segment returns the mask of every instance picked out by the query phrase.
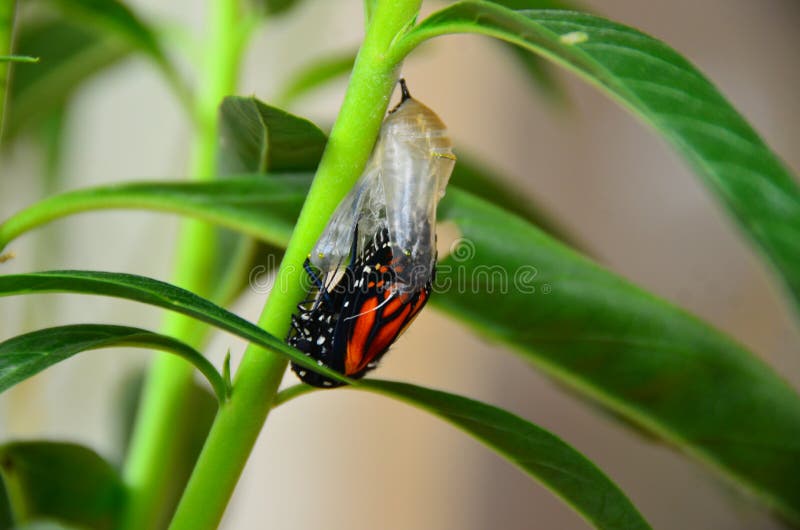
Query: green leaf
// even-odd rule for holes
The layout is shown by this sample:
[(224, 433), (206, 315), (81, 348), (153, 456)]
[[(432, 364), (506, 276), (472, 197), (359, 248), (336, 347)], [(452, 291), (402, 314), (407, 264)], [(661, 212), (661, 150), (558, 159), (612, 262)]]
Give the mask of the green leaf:
[(214, 367), (203, 355), (184, 343), (170, 337), (131, 327), (110, 325), (81, 324), (50, 328), (32, 332), (12, 338), (0, 343), (0, 393), (53, 365), (84, 351), (115, 347), (132, 346), (159, 350), (178, 355), (192, 364), (205, 376), (214, 389), (220, 403), (225, 403), (229, 390), (218, 371)]
[(560, 381), (736, 480), (788, 517), (800, 521), (800, 396), (779, 376), (754, 355), (698, 319), (615, 276), (553, 240), (523, 220), (467, 194), (451, 189), (440, 207), (440, 218), (456, 223), (465, 245), (440, 262), (432, 304), (471, 326), (481, 334), (511, 346), (522, 357)]
[(602, 529), (630, 530), (651, 528), (621, 490), (599, 469), (583, 455), (551, 433), (511, 413), (484, 403), (452, 394), (403, 383), (374, 380), (365, 380), (356, 388), (386, 395), (427, 411), (443, 419), (482, 442), (529, 475), (539, 481), (573, 508), (595, 528)]
[(47, 117), (62, 108), (81, 86), (99, 72), (129, 55), (133, 49), (131, 45), (114, 38), (103, 37), (96, 32), (61, 19), (57, 20), (43, 20), (20, 25), (16, 48), (22, 53), (41, 58), (41, 62), (35, 66), (16, 67), (10, 89), (9, 113), (6, 131), (9, 140), (22, 131), (39, 125)]
[(400, 59), (425, 40), (445, 34), (460, 33), (482, 33), (530, 49), (576, 72), (611, 95), (667, 139), (691, 165), (744, 231), (774, 265), (800, 308), (800, 207), (800, 187), (789, 171), (750, 126), (705, 77), (685, 59), (663, 43), (636, 30), (595, 16), (571, 12), (537, 11), (516, 12), (488, 3), (462, 2), (433, 14), (398, 42), (395, 59)]
[[(22, 234), (60, 218), (81, 212), (108, 209), (141, 209), (190, 215), (254, 237), (272, 245), (283, 246), (288, 240), (310, 184), (311, 174), (292, 174), (288, 175), (255, 175), (232, 177), (223, 180), (201, 183), (173, 182), (140, 182), (84, 189), (51, 196), (19, 212), (0, 225), (0, 251)], [(564, 233), (543, 214), (538, 213), (532, 201), (522, 201), (495, 179), (491, 179), (475, 166), (465, 165), (454, 172), (454, 182), (516, 212), (525, 213), (526, 218), (537, 221), (556, 235)], [(227, 293), (236, 290), (224, 289)], [(269, 251), (262, 249), (261, 255)], [(568, 241), (568, 236), (560, 235)]]
[(222, 302), (232, 301), (251, 280), (250, 274), (266, 267), (280, 252), (274, 245), (286, 245), (311, 180), (311, 174), (288, 175), (253, 176), (200, 183), (170, 182), (112, 185), (51, 196), (17, 215), (0, 225), (0, 251), (12, 240), (30, 229), (72, 213), (108, 208), (119, 209), (145, 209), (191, 215), (260, 239), (272, 245), (256, 245), (244, 239), (221, 238), (225, 242), (231, 242), (229, 252), (221, 250), (220, 277), (224, 279), (216, 285), (213, 299)]
[(317, 59), (294, 73), (287, 83), (277, 100), (285, 106), (314, 90), (332, 81), (350, 75), (357, 53), (356, 49), (348, 51), (341, 52)]
[(113, 530), (124, 501), (125, 491), (120, 478), (112, 466), (90, 449), (70, 443), (34, 441), (8, 443), (0, 447), (0, 475), (5, 483), (16, 524), (22, 524), (52, 519), (71, 525), (94, 530)]
[(204, 220), (260, 238), (268, 243), (285, 244), (291, 232), (310, 183), (310, 174), (294, 174), (290, 175), (270, 175), (269, 179), (261, 175), (202, 183), (169, 182), (121, 184), (75, 191), (49, 197), (12, 217), (0, 226), (0, 251), (16, 237), (35, 227), (73, 213), (102, 209), (146, 209), (192, 215)]
[(252, 97), (229, 96), (225, 98), (220, 107), (220, 146), (220, 174), (281, 172), (299, 172), (315, 170), (326, 144), (326, 135), (311, 122), (265, 104)]
[(37, 57), (28, 56), (20, 55), (0, 55), (0, 62), (6, 62), (29, 63), (38, 63), (40, 59)]
[(318, 365), (303, 354), (288, 346), (280, 339), (271, 335), (252, 323), (190, 292), (167, 283), (141, 276), (119, 273), (92, 271), (49, 271), (36, 273), (0, 276), (0, 297), (25, 294), (63, 292), (90, 294), (128, 299), (178, 312), (230, 332), (259, 346), (282, 354), (292, 361), (336, 380), (351, 384), (355, 383), (332, 370)]

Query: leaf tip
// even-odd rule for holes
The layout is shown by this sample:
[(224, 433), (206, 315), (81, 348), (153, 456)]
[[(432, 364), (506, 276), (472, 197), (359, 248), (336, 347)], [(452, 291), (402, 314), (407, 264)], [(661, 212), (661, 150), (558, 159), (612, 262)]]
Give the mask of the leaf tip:
[(232, 386), (230, 364), (230, 360), (231, 354), (229, 349), (226, 355), (225, 359), (223, 363), (223, 370), (222, 375), (225, 387), (226, 393), (226, 397), (229, 398), (232, 392)]

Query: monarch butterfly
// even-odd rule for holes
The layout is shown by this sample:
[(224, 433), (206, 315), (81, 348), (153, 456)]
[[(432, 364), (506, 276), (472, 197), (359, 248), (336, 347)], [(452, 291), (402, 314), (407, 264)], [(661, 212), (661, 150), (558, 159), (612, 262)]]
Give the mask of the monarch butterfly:
[[(338, 206), (303, 267), (314, 285), (312, 296), (298, 306), (298, 313), (292, 317), (292, 326), (286, 341), (323, 365), (353, 378), (359, 378), (375, 366), (394, 341), (408, 326), (428, 300), (435, 271), (435, 223), (436, 207), (443, 194), (455, 160), (445, 126), (434, 112), (411, 97), (405, 84), (401, 79), (402, 99), (385, 120), (368, 166), (353, 189)], [(334, 387), (340, 383), (293, 363), (292, 368), (302, 381), (315, 386)]]
[[(314, 359), (319, 363), (352, 378), (360, 378), (368, 371), (376, 367), (378, 362), (394, 341), (414, 319), (429, 298), (434, 270), (423, 288), (413, 291), (396, 290), (397, 278), (387, 229), (381, 229), (360, 255), (356, 256), (354, 244), (352, 259), (343, 273), (326, 285), (307, 259), (305, 265), (308, 275), (316, 285), (317, 292), (305, 302), (298, 306), (299, 312), (292, 317), (292, 329), (287, 342)], [(293, 362), (292, 368), (302, 381), (315, 386), (332, 387), (341, 384)]]

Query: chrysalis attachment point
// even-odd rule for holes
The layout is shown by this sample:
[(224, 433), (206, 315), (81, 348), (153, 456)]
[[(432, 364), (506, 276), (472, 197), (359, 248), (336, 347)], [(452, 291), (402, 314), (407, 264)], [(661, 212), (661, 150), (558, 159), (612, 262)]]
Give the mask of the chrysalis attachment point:
[(404, 78), (399, 78), (399, 82), (401, 89), (401, 104), (407, 100), (412, 98), (408, 89)]

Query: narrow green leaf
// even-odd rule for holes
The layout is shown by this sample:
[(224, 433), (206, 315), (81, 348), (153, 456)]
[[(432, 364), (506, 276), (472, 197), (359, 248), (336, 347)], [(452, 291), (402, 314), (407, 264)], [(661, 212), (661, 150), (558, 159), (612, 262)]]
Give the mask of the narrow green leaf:
[(220, 107), (220, 140), (221, 144), (220, 159), (220, 174), (282, 172), (299, 172), (315, 170), (326, 144), (326, 136), (322, 131), (309, 121), (263, 103), (253, 97), (230, 96), (225, 98)]
[(31, 528), (47, 528), (43, 520), (59, 520), (68, 525), (95, 530), (113, 530), (124, 501), (125, 493), (123, 483), (114, 468), (93, 451), (85, 447), (69, 443), (35, 441), (10, 443), (0, 446), (0, 476), (5, 483), (15, 521), (19, 525), (32, 524)]
[(306, 194), (311, 176), (307, 174), (271, 175), (269, 179), (261, 175), (201, 183), (169, 182), (121, 184), (76, 191), (49, 197), (12, 217), (0, 226), (0, 251), (15, 238), (29, 230), (56, 219), (78, 212), (102, 209), (146, 209), (192, 215), (204, 220), (254, 236), (272, 244), (285, 244)]
[(351, 384), (355, 383), (332, 370), (318, 365), (303, 354), (287, 345), (280, 339), (271, 335), (252, 323), (190, 292), (167, 283), (145, 277), (127, 274), (93, 271), (51, 271), (35, 273), (0, 276), (0, 297), (25, 294), (63, 292), (90, 294), (128, 299), (172, 310), (202, 321), (232, 333), (262, 347), (282, 354), (294, 362), (337, 380)]
[(357, 50), (348, 50), (317, 59), (295, 72), (286, 84), (277, 101), (286, 106), (312, 91), (332, 81), (349, 75), (355, 61)]
[(222, 377), (228, 387), (232, 389), (232, 384), (231, 369), (230, 365), (231, 359), (230, 350), (228, 350), (223, 363)]
[(40, 59), (38, 57), (34, 57), (21, 55), (0, 55), (0, 62), (6, 62), (29, 63), (38, 63)]
[(404, 383), (374, 380), (365, 380), (356, 388), (385, 395), (425, 410), (443, 419), (479, 440), (548, 488), (573, 508), (595, 528), (621, 530), (647, 529), (651, 528), (627, 497), (605, 474), (583, 455), (551, 433), (525, 420), (506, 411), (481, 402), (456, 395)]
[(17, 39), (17, 49), (21, 53), (42, 58), (36, 66), (16, 67), (10, 89), (7, 128), (7, 138), (12, 139), (20, 132), (40, 125), (44, 119), (63, 107), (82, 85), (105, 68), (120, 61), (134, 50), (131, 45), (114, 38), (103, 37), (96, 32), (61, 19), (57, 20), (43, 20), (21, 25)]
[(451, 189), (440, 207), (440, 218), (453, 222), (460, 228), (463, 245), (440, 263), (431, 303), (486, 336), (511, 346), (517, 353), (568, 386), (596, 400), (624, 418), (667, 441), (727, 475), (794, 520), (800, 521), (800, 395), (757, 357), (696, 318), (621, 279), (551, 239), (531, 225), (497, 207)]
[(299, 383), (283, 389), (278, 392), (275, 397), (272, 404), (272, 408), (275, 408), (291, 400), (306, 394), (321, 390), (321, 388), (311, 386), (303, 383)]
[(530, 49), (576, 72), (608, 93), (661, 134), (691, 165), (744, 231), (774, 265), (800, 308), (800, 207), (800, 186), (785, 166), (741, 116), (705, 77), (685, 59), (663, 43), (634, 29), (587, 14), (553, 11), (532, 11), (516, 12), (490, 3), (462, 2), (435, 13), (412, 30), (398, 43), (396, 60), (404, 56), (425, 40), (445, 34), (460, 33), (481, 33)]
[[(58, 219), (81, 212), (109, 209), (142, 209), (190, 215), (248, 235), (274, 246), (284, 246), (288, 240), (311, 181), (311, 174), (298, 173), (287, 175), (253, 175), (228, 178), (224, 180), (200, 183), (174, 182), (140, 182), (84, 189), (51, 196), (19, 212), (0, 225), (0, 251), (22, 234)], [(525, 215), (527, 219), (541, 223), (544, 228), (567, 241), (571, 239), (543, 214), (539, 213), (532, 201), (522, 201), (496, 179), (490, 179), (479, 167), (465, 164), (454, 172), (454, 182), (511, 210)], [(257, 258), (262, 258), (272, 250), (261, 248)], [(236, 292), (236, 288), (224, 289), (228, 293)], [(241, 248), (241, 253), (248, 253), (248, 248)]]
[(203, 355), (184, 343), (173, 338), (133, 327), (109, 325), (81, 324), (49, 328), (32, 332), (12, 338), (0, 343), (0, 393), (53, 365), (84, 351), (116, 347), (130, 346), (148, 348), (176, 354), (194, 365), (208, 380), (215, 392), (220, 403), (224, 403), (227, 399), (229, 389), (216, 369)]

